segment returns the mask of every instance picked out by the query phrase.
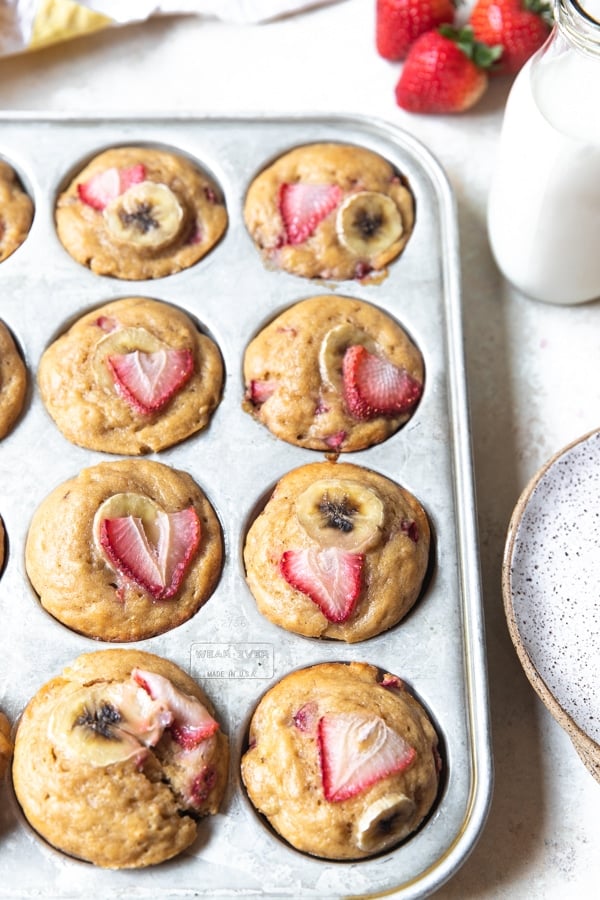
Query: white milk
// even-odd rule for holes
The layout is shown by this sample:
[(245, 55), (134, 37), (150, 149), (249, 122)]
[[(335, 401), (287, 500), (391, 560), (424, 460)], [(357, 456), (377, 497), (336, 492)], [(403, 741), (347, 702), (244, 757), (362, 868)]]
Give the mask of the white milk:
[[(596, 26), (598, 46), (592, 53), (567, 46), (561, 35), (554, 35), (544, 49), (530, 60), (517, 77), (508, 99), (488, 207), (488, 228), (491, 247), (499, 267), (508, 280), (525, 294), (548, 302), (570, 304), (580, 303), (600, 297), (600, 26)], [(587, 0), (588, 10), (594, 2), (600, 4), (600, 0)]]

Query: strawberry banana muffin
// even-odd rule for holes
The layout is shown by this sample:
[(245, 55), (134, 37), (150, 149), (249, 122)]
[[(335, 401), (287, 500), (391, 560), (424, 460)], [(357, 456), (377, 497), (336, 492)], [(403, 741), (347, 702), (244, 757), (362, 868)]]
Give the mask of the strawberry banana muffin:
[(106, 868), (135, 868), (153, 865), (176, 856), (192, 844), (198, 833), (198, 818), (217, 812), (228, 780), (228, 742), (203, 691), (182, 669), (164, 658), (133, 650), (106, 650), (80, 656), (57, 677), (45, 684), (25, 708), (15, 739), (13, 778), (16, 796), (29, 823), (42, 838), (61, 851)]
[(247, 583), (262, 614), (277, 625), (297, 634), (356, 642), (372, 637), (397, 624), (408, 612), (419, 597), (429, 562), (430, 531), (426, 513), (412, 494), (380, 474), (349, 463), (321, 462), (298, 467), (281, 478), (264, 509), (249, 527), (244, 549)]
[(0, 158), (0, 263), (7, 258), (23, 243), (29, 232), (33, 218), (33, 204), (30, 198), (24, 190), (14, 170)]
[(75, 260), (98, 274), (133, 280), (157, 278), (172, 274), (191, 266), (205, 256), (221, 238), (227, 228), (227, 214), (221, 194), (213, 181), (188, 159), (175, 153), (146, 147), (121, 147), (108, 150), (95, 157), (74, 179), (58, 199), (55, 214), (57, 231), (60, 241)]
[(414, 199), (405, 177), (377, 153), (357, 146), (334, 143), (320, 143), (299, 147), (283, 155), (254, 179), (247, 193), (244, 212), (247, 229), (267, 264), (299, 276), (333, 280), (362, 279), (371, 273), (379, 273), (404, 250), (414, 227)]
[(10, 724), (4, 713), (0, 712), (0, 779), (2, 779), (7, 769), (12, 753), (12, 743), (10, 737)]
[(326, 859), (361, 859), (390, 849), (415, 831), (432, 807), (437, 795), (440, 766), (437, 735), (426, 713), (397, 676), (379, 673), (376, 667), (361, 662), (320, 664), (288, 674), (261, 699), (250, 724), (248, 749), (241, 761), (242, 778), (251, 802), (281, 836), (297, 849)]
[(132, 455), (158, 451), (177, 443), (206, 427), (221, 398), (223, 371), (221, 355), (213, 341), (201, 332), (184, 312), (166, 303), (142, 298), (128, 298), (109, 303), (86, 314), (47, 348), (40, 360), (37, 379), (42, 399), (49, 413), (65, 437), (73, 443), (92, 450)]
[(245, 400), (243, 408), (282, 440), (306, 448), (326, 451), (347, 452), (361, 450), (383, 441), (398, 430), (412, 415), (422, 395), (424, 378), (424, 364), (421, 354), (406, 333), (394, 319), (370, 304), (346, 297), (318, 296), (297, 303), (268, 324), (248, 345), (244, 358)]
[(0, 319), (0, 439), (4, 438), (12, 429), (21, 413), (25, 401), (27, 386), (27, 370), (10, 332), (4, 323)]
[(188, 474), (150, 460), (121, 460), (93, 465), (54, 489), (42, 502), (33, 515), (26, 541), (25, 560), (27, 573), (43, 607), (64, 625), (89, 637), (106, 641), (137, 641), (168, 631), (191, 618), (212, 593), (220, 576), (223, 552), (222, 534), (216, 514), (202, 491)]

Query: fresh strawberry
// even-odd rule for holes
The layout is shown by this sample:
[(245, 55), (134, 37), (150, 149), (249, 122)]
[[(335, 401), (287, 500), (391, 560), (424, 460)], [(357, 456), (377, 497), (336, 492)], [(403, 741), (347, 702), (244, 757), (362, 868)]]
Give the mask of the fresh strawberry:
[(77, 184), (78, 194), (83, 202), (97, 210), (102, 210), (114, 199), (134, 184), (140, 183), (145, 180), (146, 174), (145, 168), (141, 163), (121, 169), (114, 167), (99, 173), (84, 183)]
[(150, 541), (141, 519), (130, 515), (103, 519), (100, 525), (100, 544), (112, 566), (127, 579), (133, 581), (157, 600), (168, 599), (176, 594), (187, 569), (199, 546), (201, 530), (200, 521), (193, 507), (172, 514), (160, 513), (157, 522), (158, 539), (155, 545)]
[(349, 713), (325, 714), (320, 720), (318, 728), (318, 744), (322, 781), (325, 798), (331, 802), (339, 802), (357, 795), (384, 778), (403, 771), (411, 764), (417, 752), (396, 732), (389, 727), (381, 717)]
[(185, 749), (192, 749), (211, 736), (219, 729), (219, 724), (197, 698), (179, 691), (170, 680), (158, 674), (137, 668), (133, 668), (132, 677), (136, 683), (141, 686), (153, 700), (160, 701), (165, 704), (172, 714), (172, 718), (168, 726), (174, 741)]
[(446, 24), (437, 29), (421, 35), (412, 46), (406, 59), (395, 92), (397, 104), (405, 110), (418, 113), (453, 113), (462, 112), (473, 106), (485, 92), (488, 84), (487, 71), (503, 50), (499, 46), (490, 47), (474, 40), (471, 28), (454, 29)]
[(114, 354), (106, 358), (107, 364), (114, 379), (117, 392), (140, 414), (149, 414), (162, 408), (189, 379), (194, 371), (193, 353), (188, 349), (162, 349), (155, 352), (149, 353), (137, 350), (126, 354)]
[(394, 61), (404, 59), (417, 37), (443, 23), (453, 23), (455, 6), (452, 0), (376, 0), (376, 46), (380, 55), (386, 59)]
[(298, 182), (281, 184), (279, 195), (279, 207), (286, 233), (286, 240), (288, 244), (299, 244), (304, 242), (314, 231), (320, 223), (339, 203), (342, 197), (342, 192), (340, 186), (333, 184), (314, 184)]
[(289, 550), (284, 552), (280, 561), (280, 572), (291, 586), (305, 594), (317, 605), (330, 622), (345, 622), (352, 613), (361, 590), (361, 574), (364, 561), (364, 554), (347, 552), (335, 547), (320, 548), (313, 547), (302, 550)]
[(497, 65), (493, 68), (493, 73), (512, 74), (517, 72), (535, 51), (540, 48), (549, 35), (553, 20), (551, 6), (544, 0), (477, 0), (471, 12), (469, 21), (476, 39), (490, 45), (500, 44), (503, 49)]
[(407, 412), (415, 406), (422, 394), (422, 384), (414, 378), (405, 370), (395, 366), (387, 360), (370, 353), (363, 345), (352, 345), (344, 353), (342, 368), (344, 398), (350, 414), (359, 419), (370, 419), (379, 416), (393, 416)]

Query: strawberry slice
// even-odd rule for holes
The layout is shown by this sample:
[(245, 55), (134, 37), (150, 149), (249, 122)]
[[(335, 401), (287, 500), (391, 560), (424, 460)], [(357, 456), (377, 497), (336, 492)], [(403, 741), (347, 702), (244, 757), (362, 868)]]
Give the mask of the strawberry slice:
[(172, 714), (172, 719), (167, 726), (174, 741), (187, 751), (193, 749), (213, 735), (219, 728), (219, 723), (213, 718), (205, 707), (197, 698), (179, 691), (170, 680), (158, 674), (135, 667), (132, 672), (132, 679), (145, 690), (152, 700), (162, 702)]
[(339, 203), (342, 198), (342, 192), (340, 186), (333, 184), (309, 184), (297, 182), (292, 184), (285, 183), (281, 185), (279, 193), (279, 208), (285, 228), (287, 244), (302, 244), (315, 230), (319, 224)]
[(138, 350), (125, 354), (114, 354), (107, 357), (106, 362), (115, 381), (115, 387), (120, 396), (130, 404), (135, 411), (144, 414), (149, 414), (162, 408), (183, 385), (189, 380), (194, 370), (194, 361), (192, 351), (188, 349), (163, 349), (150, 353)]
[(355, 417), (361, 419), (370, 419), (379, 416), (393, 416), (407, 412), (416, 405), (422, 394), (422, 384), (414, 378), (404, 369), (395, 366), (387, 360), (370, 353), (363, 345), (349, 346), (344, 355), (342, 368), (344, 397), (349, 411)]
[(134, 184), (143, 182), (146, 177), (146, 169), (141, 163), (132, 166), (120, 169), (113, 167), (96, 174), (86, 182), (77, 185), (78, 195), (83, 202), (97, 210), (103, 210), (110, 202), (123, 193)]
[(319, 548), (312, 547), (302, 550), (289, 550), (284, 552), (280, 561), (280, 572), (291, 586), (305, 594), (318, 606), (330, 622), (345, 622), (353, 612), (361, 589), (361, 574), (364, 561), (364, 554), (347, 552), (335, 547)]
[(201, 530), (200, 521), (193, 507), (171, 514), (160, 512), (157, 518), (158, 539), (155, 544), (149, 540), (141, 517), (127, 516), (102, 519), (99, 536), (101, 546), (112, 566), (126, 578), (131, 580), (148, 592), (157, 600), (168, 599), (176, 594), (188, 567), (199, 546)]
[(278, 382), (274, 380), (262, 380), (252, 379), (248, 391), (249, 399), (254, 405), (259, 406), (267, 400), (274, 394), (278, 387)]
[(339, 802), (357, 795), (384, 778), (403, 771), (411, 764), (417, 752), (379, 717), (349, 713), (325, 714), (319, 721), (317, 738), (323, 788), (326, 799), (331, 802)]

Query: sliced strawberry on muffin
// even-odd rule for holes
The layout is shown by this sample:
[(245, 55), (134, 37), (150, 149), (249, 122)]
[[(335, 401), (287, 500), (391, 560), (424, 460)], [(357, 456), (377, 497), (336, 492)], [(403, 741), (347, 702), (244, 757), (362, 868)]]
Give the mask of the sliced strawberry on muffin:
[[(168, 599), (176, 595), (184, 575), (200, 544), (201, 530), (200, 521), (193, 507), (174, 513), (168, 514), (158, 508), (149, 515), (150, 502), (146, 497), (136, 503), (130, 498), (140, 495), (122, 494), (113, 496), (98, 510), (98, 542), (111, 565), (124, 577), (133, 581), (158, 600)], [(124, 513), (131, 506), (136, 506), (136, 512), (146, 513), (146, 523), (141, 515), (129, 514), (113, 517), (105, 515), (107, 504), (113, 509), (118, 509), (120, 497)]]
[(97, 210), (104, 210), (108, 204), (135, 184), (141, 183), (145, 180), (146, 174), (145, 167), (140, 163), (119, 169), (113, 166), (93, 176), (88, 180), (77, 185), (78, 195), (83, 202)]
[(280, 571), (290, 585), (309, 597), (319, 608), (330, 622), (345, 622), (353, 612), (362, 587), (361, 577), (364, 561), (364, 554), (350, 553), (335, 547), (320, 548), (311, 547), (300, 550), (287, 550), (282, 556), (280, 563)]
[(339, 186), (335, 184), (316, 184), (298, 182), (281, 185), (279, 195), (279, 208), (285, 228), (287, 244), (301, 244), (311, 235), (322, 220), (333, 210), (337, 207), (342, 198), (342, 192)]
[(136, 411), (145, 414), (161, 409), (190, 379), (194, 370), (194, 359), (190, 349), (180, 349), (163, 348), (151, 353), (138, 350), (124, 354), (114, 354), (107, 356), (106, 361), (114, 378), (117, 391)]
[(381, 717), (353, 713), (324, 715), (319, 721), (318, 732), (319, 757), (323, 789), (326, 799), (331, 802), (339, 802), (350, 798), (366, 790), (380, 780), (407, 768), (415, 758), (416, 752), (399, 734), (387, 726)]
[(379, 416), (393, 416), (410, 411), (418, 402), (422, 393), (422, 384), (408, 373), (405, 369), (395, 366), (386, 359), (369, 352), (365, 346), (350, 346), (343, 356), (343, 379), (344, 399), (352, 415), (360, 419), (370, 419)]

